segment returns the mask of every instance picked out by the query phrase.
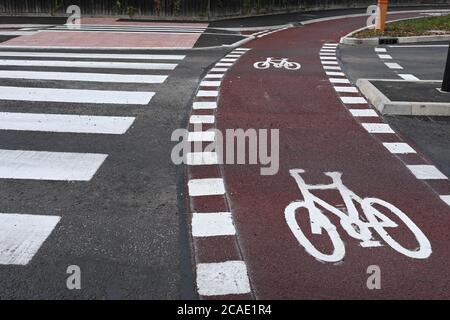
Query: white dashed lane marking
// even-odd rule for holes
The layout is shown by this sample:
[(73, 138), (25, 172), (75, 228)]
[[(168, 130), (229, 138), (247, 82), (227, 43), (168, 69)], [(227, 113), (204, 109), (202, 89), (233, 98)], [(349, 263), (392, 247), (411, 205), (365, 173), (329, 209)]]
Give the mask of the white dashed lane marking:
[(213, 213), (194, 213), (192, 220), (192, 235), (195, 237), (205, 237), (220, 236), (235, 235), (236, 231), (232, 220), (232, 216), (230, 212), (217, 212)]
[(225, 190), (224, 183), (222, 178), (207, 178), (203, 179), (193, 179), (188, 182), (188, 187), (189, 195), (193, 197), (200, 196), (221, 195), (225, 194)]

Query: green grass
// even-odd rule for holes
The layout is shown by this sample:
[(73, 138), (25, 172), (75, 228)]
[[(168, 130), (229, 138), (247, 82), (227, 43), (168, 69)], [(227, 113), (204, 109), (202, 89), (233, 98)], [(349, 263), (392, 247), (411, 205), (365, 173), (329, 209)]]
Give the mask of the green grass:
[(375, 31), (374, 29), (369, 29), (361, 31), (353, 36), (357, 38), (388, 37), (396, 37), (419, 36), (443, 34), (450, 34), (450, 15), (446, 15), (444, 16), (439, 16), (415, 19), (412, 19), (386, 24), (386, 28), (384, 32)]

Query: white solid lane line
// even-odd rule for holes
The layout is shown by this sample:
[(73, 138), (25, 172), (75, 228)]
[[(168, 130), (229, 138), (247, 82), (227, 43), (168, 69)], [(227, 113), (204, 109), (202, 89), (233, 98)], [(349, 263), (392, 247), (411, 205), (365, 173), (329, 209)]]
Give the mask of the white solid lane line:
[(127, 131), (134, 121), (134, 117), (91, 116), (79, 115), (45, 114), (21, 113), (0, 112), (0, 130), (34, 131), (47, 132), (76, 133), (111, 134), (123, 134)]
[(46, 80), (75, 81), (98, 82), (127, 83), (142, 83), (161, 84), (169, 77), (165, 75), (148, 75), (126, 74), (80, 73), (82, 72), (55, 72), (33, 71), (3, 70), (0, 70), (0, 78), (19, 79)]
[(64, 181), (90, 181), (108, 155), (102, 154), (73, 153), (38, 151), (10, 150), (0, 149), (0, 179), (22, 179), (41, 180)]
[(61, 67), (84, 68), (92, 68), (115, 69), (128, 69), (151, 70), (174, 70), (178, 64), (164, 63), (145, 63), (123, 62), (89, 61), (73, 61), (51, 60), (16, 60), (0, 59), (0, 66), (25, 66), (48, 67)]
[(49, 236), (60, 220), (60, 216), (31, 215), (25, 214), (18, 214), (0, 213), (0, 265), (24, 265), (28, 264), (44, 242)]
[(60, 52), (35, 52), (17, 51), (19, 52), (11, 51), (0, 51), (0, 56), (5, 57), (47, 57), (70, 58), (79, 58), (102, 59), (115, 59), (156, 60), (183, 60), (185, 57), (185, 55), (166, 55), (144, 54), (112, 54), (90, 53), (82, 53)]
[(106, 104), (124, 104), (147, 105), (153, 97), (154, 92), (117, 91), (97, 90), (62, 89), (46, 88), (18, 87), (10, 87), (0, 86), (0, 100), (29, 101), (52, 102), (81, 103)]

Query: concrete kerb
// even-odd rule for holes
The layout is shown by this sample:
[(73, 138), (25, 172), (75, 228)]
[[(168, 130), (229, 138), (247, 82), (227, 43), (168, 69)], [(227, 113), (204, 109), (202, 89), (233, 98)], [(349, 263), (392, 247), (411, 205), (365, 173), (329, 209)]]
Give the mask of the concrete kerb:
[[(398, 101), (392, 101), (381, 92), (376, 86), (371, 83), (371, 81), (395, 81), (402, 82), (405, 80), (393, 80), (371, 79), (357, 79), (356, 85), (369, 102), (383, 115), (399, 115), (422, 116), (450, 116), (450, 103), (422, 102)], [(432, 80), (422, 80), (418, 82), (437, 82)]]

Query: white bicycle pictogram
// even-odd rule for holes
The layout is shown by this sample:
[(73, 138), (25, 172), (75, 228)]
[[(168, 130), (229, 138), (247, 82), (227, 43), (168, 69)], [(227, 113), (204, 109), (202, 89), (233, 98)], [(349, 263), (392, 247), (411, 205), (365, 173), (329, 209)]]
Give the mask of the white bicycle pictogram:
[[(340, 226), (353, 238), (361, 241), (360, 244), (363, 248), (384, 246), (381, 242), (373, 238), (372, 229), (379, 235), (384, 242), (398, 252), (415, 259), (426, 259), (431, 255), (432, 251), (430, 242), (424, 234), (406, 214), (390, 203), (378, 198), (361, 198), (342, 183), (342, 174), (338, 172), (328, 172), (324, 174), (332, 179), (332, 183), (327, 185), (307, 185), (301, 175), (306, 171), (302, 169), (294, 169), (289, 172), (295, 180), (303, 196), (303, 200), (294, 201), (285, 208), (285, 219), (295, 237), (308, 253), (317, 259), (326, 262), (339, 262), (345, 257), (345, 245), (338, 232), (336, 227), (319, 207), (324, 209), (340, 218)], [(415, 237), (418, 243), (418, 248), (410, 249), (404, 247), (388, 234), (385, 228), (395, 228), (399, 225), (377, 209), (374, 205), (382, 207), (394, 215), (405, 224)], [(333, 252), (329, 254), (324, 253), (317, 249), (305, 235), (298, 223), (301, 208), (308, 210), (312, 234), (321, 235), (324, 230), (330, 239), (333, 247)], [(341, 210), (312, 194), (310, 190), (338, 190), (347, 210)], [(360, 204), (364, 215), (363, 221), (355, 205), (355, 202)]]
[(267, 69), (271, 67), (269, 66), (272, 66), (277, 69), (286, 68), (284, 69), (291, 70), (299, 70), (301, 67), (300, 63), (295, 62), (291, 62), (286, 58), (279, 59), (275, 59), (271, 57), (270, 57), (265, 60), (267, 61), (261, 61), (254, 63), (254, 67), (257, 69)]

